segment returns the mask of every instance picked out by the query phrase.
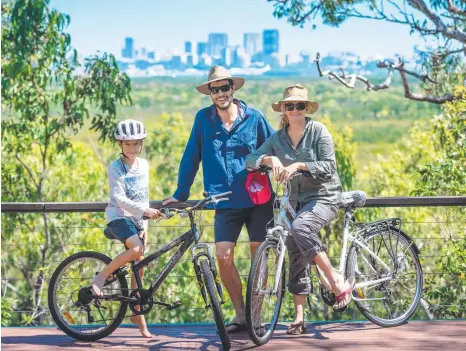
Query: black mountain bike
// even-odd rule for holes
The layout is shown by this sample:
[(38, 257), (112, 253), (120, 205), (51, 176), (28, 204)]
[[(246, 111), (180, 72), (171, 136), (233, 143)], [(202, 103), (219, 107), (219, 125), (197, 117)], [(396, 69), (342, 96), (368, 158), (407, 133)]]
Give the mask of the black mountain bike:
[[(112, 261), (109, 257), (101, 253), (90, 251), (79, 252), (65, 259), (54, 272), (51, 278), (48, 291), (48, 303), (51, 314), (58, 327), (69, 336), (82, 341), (94, 341), (110, 335), (121, 323), (126, 316), (128, 306), (134, 315), (146, 315), (156, 304), (171, 310), (181, 306), (181, 300), (170, 303), (154, 300), (155, 293), (186, 251), (191, 247), (192, 260), (200, 290), (207, 308), (212, 310), (222, 345), (225, 350), (230, 349), (231, 344), (224, 325), (223, 316), (220, 306), (223, 302), (223, 291), (218, 277), (215, 262), (210, 247), (206, 244), (198, 243), (202, 232), (202, 224), (199, 232), (196, 225), (195, 215), (201, 220), (200, 213), (208, 203), (217, 203), (228, 199), (230, 192), (209, 196), (205, 194), (205, 198), (192, 207), (184, 209), (168, 208), (161, 209), (168, 219), (177, 213), (190, 219), (190, 230), (143, 259), (137, 264), (134, 260), (129, 268), (129, 264), (116, 270), (106, 281), (103, 289), (104, 295), (100, 297), (94, 295), (91, 285), (95, 275)], [(175, 247), (179, 247), (167, 264), (160, 272), (148, 289), (143, 288), (140, 277), (139, 270), (169, 251)], [(129, 289), (126, 277), (130, 272), (134, 273), (137, 284), (137, 289)]]

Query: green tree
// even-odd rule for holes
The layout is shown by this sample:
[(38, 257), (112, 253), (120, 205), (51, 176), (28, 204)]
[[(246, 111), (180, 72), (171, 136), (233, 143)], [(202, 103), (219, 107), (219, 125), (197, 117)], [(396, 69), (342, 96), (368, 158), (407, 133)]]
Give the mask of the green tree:
[[(54, 178), (52, 169), (59, 155), (64, 154), (71, 148), (70, 137), (89, 122), (91, 129), (100, 133), (100, 139), (105, 140), (111, 135), (116, 115), (116, 108), (119, 103), (130, 103), (131, 86), (129, 78), (120, 72), (113, 55), (94, 56), (87, 58), (83, 68), (77, 60), (77, 52), (72, 49), (70, 35), (64, 32), (70, 21), (69, 16), (49, 8), (49, 0), (16, 0), (2, 4), (2, 156), (9, 161), (7, 167), (2, 168), (2, 177), (7, 190), (2, 193), (2, 201), (53, 201), (53, 189), (47, 181), (53, 178), (55, 182), (60, 178)], [(46, 213), (42, 215), (43, 227), (43, 242), (38, 259), (37, 277), (27, 279), (32, 290), (34, 312), (31, 321), (42, 314), (43, 304), (41, 291), (43, 290), (45, 265), (54, 239), (51, 234), (51, 223)], [(20, 181), (15, 185), (14, 180)]]
[[(414, 194), (423, 196), (466, 195), (466, 87), (458, 87), (455, 92), (460, 98), (443, 106), (443, 113), (435, 117), (431, 125), (429, 134), (433, 135), (432, 142), (438, 153), (436, 157), (419, 167), (416, 179)], [(466, 218), (466, 209), (459, 208), (450, 212), (450, 221), (454, 221), (454, 217), (459, 218), (459, 224), (463, 224), (463, 229), (458, 230), (459, 234), (458, 238), (450, 236), (449, 245), (442, 245), (440, 258), (436, 260), (436, 270), (441, 274), (428, 277), (426, 284), (426, 294), (432, 304), (431, 311), (442, 318), (466, 318), (466, 229), (464, 225)]]
[(459, 98), (455, 101), (447, 103), (443, 106), (443, 113), (433, 118), (431, 130), (431, 135), (435, 136), (432, 141), (437, 149), (440, 153), (437, 158), (427, 163), (418, 170), (419, 174), (416, 185), (415, 195), (431, 196), (454, 195), (458, 196), (466, 194), (466, 87), (457, 87), (455, 93)]
[[(355, 87), (345, 79), (355, 78), (366, 83), (368, 90), (386, 89), (390, 86), (392, 71), (398, 71), (401, 77), (405, 97), (414, 100), (441, 104), (456, 98), (451, 88), (463, 83), (466, 76), (466, 52), (464, 48), (466, 44), (466, 3), (461, 0), (405, 0), (401, 5), (399, 1), (347, 0), (267, 0), (274, 5), (274, 16), (278, 18), (285, 18), (294, 26), (304, 26), (308, 21), (316, 29), (315, 21), (320, 18), (324, 25), (337, 27), (346, 21), (356, 18), (363, 19), (384, 21), (406, 26), (410, 29), (410, 33), (420, 36), (433, 44), (422, 50), (418, 50), (417, 54), (421, 73), (411, 71), (405, 68), (402, 60), (398, 63), (380, 62), (377, 67), (389, 69), (388, 79), (383, 84), (373, 85), (365, 78), (357, 75), (342, 75), (332, 72), (327, 72), (346, 86)], [(424, 94), (415, 93), (410, 90), (409, 75), (423, 81)]]

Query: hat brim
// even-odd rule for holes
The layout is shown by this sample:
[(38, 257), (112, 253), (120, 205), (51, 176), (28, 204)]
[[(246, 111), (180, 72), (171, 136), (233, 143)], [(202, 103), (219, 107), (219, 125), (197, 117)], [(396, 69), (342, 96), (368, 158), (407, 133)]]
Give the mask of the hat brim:
[(245, 79), (241, 77), (221, 77), (209, 81), (203, 84), (196, 87), (197, 90), (201, 93), (205, 95), (210, 95), (209, 84), (213, 82), (225, 80), (232, 80), (235, 88), (235, 91), (239, 90), (244, 84), (245, 83)]
[(307, 106), (306, 113), (313, 114), (318, 111), (319, 105), (317, 102), (307, 100), (301, 96), (288, 96), (287, 98), (274, 103), (272, 103), (272, 109), (276, 112), (282, 112), (281, 105), (283, 102), (290, 101), (302, 101), (307, 103)]

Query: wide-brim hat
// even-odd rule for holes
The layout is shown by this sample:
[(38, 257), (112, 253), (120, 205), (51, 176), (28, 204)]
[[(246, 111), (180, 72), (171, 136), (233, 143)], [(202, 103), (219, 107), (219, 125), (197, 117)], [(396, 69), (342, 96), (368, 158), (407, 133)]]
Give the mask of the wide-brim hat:
[(307, 103), (306, 113), (313, 114), (318, 110), (319, 106), (317, 102), (311, 101), (308, 98), (308, 92), (306, 88), (299, 84), (286, 87), (283, 94), (283, 99), (279, 101), (272, 104), (272, 109), (276, 112), (282, 112), (281, 106), (283, 102), (290, 101), (302, 101)]
[(209, 84), (216, 81), (227, 80), (229, 79), (233, 81), (233, 85), (235, 86), (235, 90), (239, 90), (245, 83), (245, 79), (241, 77), (233, 77), (228, 69), (221, 66), (215, 66), (210, 69), (207, 82), (203, 84), (196, 87), (199, 92), (206, 95), (210, 95)]

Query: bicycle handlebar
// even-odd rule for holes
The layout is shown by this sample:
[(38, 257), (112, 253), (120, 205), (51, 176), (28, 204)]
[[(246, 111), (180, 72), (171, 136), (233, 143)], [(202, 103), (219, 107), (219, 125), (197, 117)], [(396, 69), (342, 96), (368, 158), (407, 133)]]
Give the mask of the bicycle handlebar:
[[(204, 199), (199, 201), (197, 204), (192, 207), (184, 209), (170, 208), (160, 208), (160, 210), (165, 216), (167, 220), (175, 215), (174, 214), (181, 213), (179, 214), (191, 212), (197, 208), (202, 207), (208, 203), (216, 203), (229, 200), (228, 196), (232, 195), (231, 191), (226, 192), (214, 195), (208, 196), (207, 197), (208, 193), (202, 193), (205, 197)], [(143, 216), (143, 220), (149, 220), (150, 218), (146, 216)]]
[[(267, 165), (261, 165), (259, 168), (255, 169), (247, 169), (247, 173), (267, 173), (271, 171), (272, 171), (272, 167), (271, 167)], [(291, 176), (293, 177), (301, 175), (307, 177), (311, 177), (311, 173), (308, 171), (297, 171)]]

